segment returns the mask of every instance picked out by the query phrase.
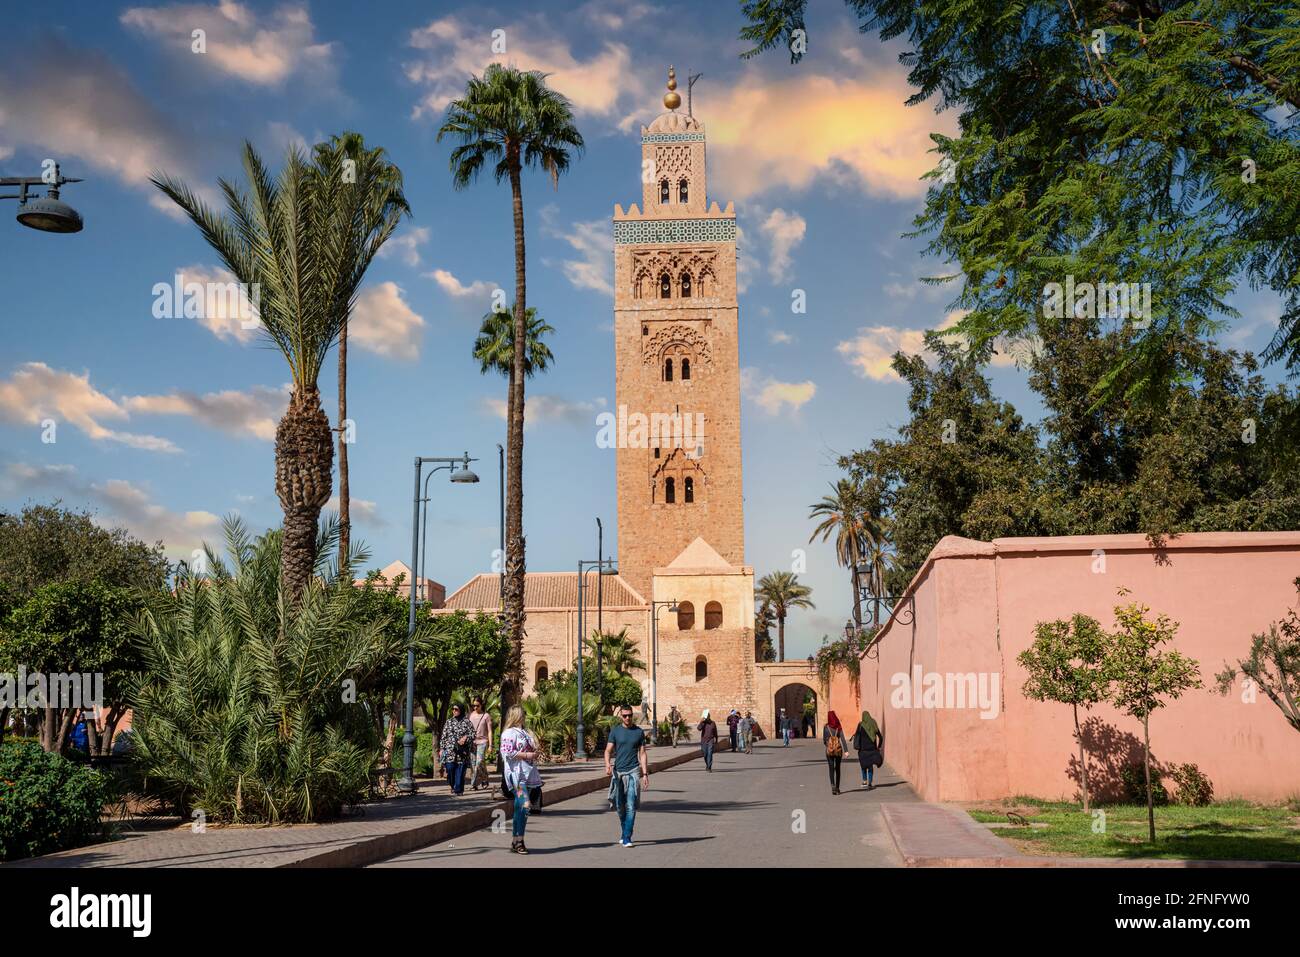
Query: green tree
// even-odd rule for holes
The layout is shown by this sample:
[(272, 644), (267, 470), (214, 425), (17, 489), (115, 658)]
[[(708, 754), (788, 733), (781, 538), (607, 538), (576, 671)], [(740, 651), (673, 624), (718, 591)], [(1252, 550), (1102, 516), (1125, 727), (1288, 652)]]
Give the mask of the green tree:
[(400, 176), (378, 150), (364, 150), (356, 134), (346, 135), (320, 147), (313, 164), (298, 148), (290, 148), (279, 176), (274, 180), (250, 143), (244, 144), (243, 165), (251, 194), (225, 180), (219, 181), (227, 203), (224, 215), (213, 210), (180, 181), (161, 173), (150, 180), (189, 215), (204, 237), (246, 290), (255, 291), (260, 330), (282, 353), (290, 369), (291, 391), (287, 410), (278, 422), (275, 445), (275, 487), (283, 512), (283, 560), (280, 565), (286, 599), (296, 603), (316, 568), (317, 520), (332, 491), (333, 441), (328, 418), (322, 407), (317, 383), (326, 355), (339, 338), (369, 264), (409, 209), (401, 190)]
[[(485, 315), (473, 348), (473, 356), (479, 362), (482, 374), (495, 372), (509, 378), (513, 369), (514, 322), (512, 312), (497, 310)], [(535, 308), (528, 308), (527, 313), (526, 349), (524, 375), (529, 379), (537, 372), (545, 372), (554, 362), (554, 356), (543, 338), (555, 332), (554, 328), (537, 316)]]
[(161, 589), (171, 569), (160, 542), (150, 545), (138, 540), (122, 527), (106, 528), (96, 523), (89, 512), (67, 509), (57, 500), (49, 504), (27, 504), (18, 512), (0, 511), (0, 595), (6, 596), (10, 606), (25, 601), (44, 585), (62, 581), (101, 582), (106, 585), (147, 589)]
[[(174, 593), (157, 593), (131, 627), (144, 661), (141, 676), (129, 699), (133, 710), (132, 759), (155, 793), (185, 813), (200, 809), (210, 822), (285, 823), (324, 819), (365, 798), (379, 754), (379, 736), (358, 692), (381, 680), (383, 670), (404, 654), (406, 638), (367, 613), (358, 589), (329, 562), (338, 537), (337, 521), (326, 525), (317, 544), (315, 565), (295, 603), (283, 594), (281, 529), (252, 538), (240, 521), (228, 519), (224, 526), (229, 561), (207, 549), (210, 576), (201, 578), (184, 571)], [(365, 561), (365, 553), (354, 548), (349, 566)]]
[(1082, 801), (1084, 813), (1090, 810), (1087, 756), (1084, 747), (1079, 716), (1080, 707), (1088, 710), (1105, 699), (1108, 690), (1103, 658), (1106, 646), (1106, 635), (1099, 623), (1087, 615), (1077, 614), (1071, 619), (1037, 623), (1034, 642), (1017, 656), (1017, 661), (1027, 674), (1022, 690), (1025, 697), (1040, 701), (1052, 701), (1071, 706), (1080, 766)]
[[(1267, 634), (1254, 634), (1248, 656), (1233, 665), (1227, 665), (1216, 677), (1216, 688), (1221, 695), (1228, 695), (1238, 674), (1248, 679), (1268, 696), (1295, 730), (1300, 731), (1300, 613), (1294, 607), (1281, 622), (1270, 624)], [(1294, 582), (1300, 591), (1300, 577)]]
[[(480, 76), (470, 77), (464, 96), (450, 102), (437, 140), (450, 136), (458, 142), (449, 159), (454, 188), (467, 188), (489, 164), (496, 181), (508, 180), (511, 187), (515, 261), (514, 342), (526, 342), (527, 292), (522, 173), (527, 168), (542, 168), (557, 186), (559, 176), (569, 168), (571, 154), (583, 150), (584, 142), (574, 123), (571, 105), (565, 97), (546, 87), (546, 75), (537, 71), (523, 71), (493, 63)], [(512, 646), (502, 704), (506, 710), (518, 700), (522, 687), (522, 652), (524, 633), (525, 542), (523, 532), (523, 450), (525, 406), (526, 350), (513, 351), (507, 406), (507, 487), (505, 608)]]
[[(1295, 3), (1228, 0), (1167, 4), (1142, 0), (1029, 0), (1019, 5), (918, 3), (913, 0), (847, 0), (865, 31), (877, 30), (882, 41), (906, 38), (900, 60), (910, 68), (911, 105), (929, 100), (958, 113), (959, 136), (932, 135), (940, 166), (916, 230), (931, 237), (929, 252), (960, 267), (962, 285), (953, 305), (970, 310), (956, 327), (978, 346), (1001, 336), (1050, 335), (1056, 320), (1043, 306), (1047, 283), (1107, 281), (1150, 284), (1152, 313), (1140, 328), (1119, 316), (1132, 335), (1131, 345), (1096, 383), (1105, 395), (1162, 397), (1164, 385), (1190, 375), (1172, 344), (1202, 337), (1235, 313), (1226, 298), (1241, 285), (1271, 289), (1284, 300), (1281, 321), (1267, 357), (1300, 364), (1300, 206), (1289, 200), (1300, 188), (1300, 142), (1295, 125), (1279, 114), (1300, 109), (1300, 14)], [(790, 42), (804, 25), (805, 0), (751, 0), (742, 5), (751, 55)], [(805, 46), (791, 45), (791, 61), (798, 61)]]
[(602, 638), (597, 632), (593, 632), (592, 641), (598, 641), (601, 647), (603, 660), (607, 671), (619, 675), (627, 675), (636, 670), (644, 672), (648, 670), (646, 662), (639, 658), (638, 642), (628, 636), (626, 626), (617, 633), (605, 633)]
[(811, 599), (812, 589), (808, 586), (800, 584), (795, 573), (779, 571), (771, 573), (761, 578), (756, 589), (756, 598), (769, 607), (776, 620), (778, 628), (778, 661), (785, 661), (784, 627), (789, 611), (795, 608), (806, 608), (810, 609), (815, 607)]
[(770, 604), (766, 602), (758, 602), (755, 618), (754, 630), (755, 634), (755, 661), (760, 662), (776, 661), (776, 653), (770, 632), (772, 626), (776, 621), (776, 617), (771, 608)]
[(1155, 843), (1154, 802), (1151, 784), (1151, 768), (1149, 722), (1152, 713), (1188, 690), (1201, 687), (1198, 662), (1172, 650), (1162, 651), (1161, 647), (1174, 639), (1178, 625), (1162, 614), (1152, 621), (1148, 617), (1149, 607), (1135, 602), (1115, 608), (1116, 630), (1108, 635), (1103, 653), (1105, 678), (1109, 688), (1109, 700), (1119, 709), (1142, 722), (1144, 736), (1144, 767), (1150, 842)]
[(417, 692), (423, 712), (434, 735), (434, 754), (438, 752), (438, 736), (448, 715), (453, 696), (463, 687), (484, 687), (500, 683), (505, 674), (510, 652), (510, 643), (505, 629), (498, 616), (481, 613), (471, 616), (462, 609), (447, 615), (431, 616), (432, 645), (428, 653), (417, 661)]
[[(40, 741), (44, 750), (58, 754), (65, 750), (71, 730), (86, 710), (97, 704), (104, 708), (102, 736), (96, 720), (86, 720), (91, 754), (108, 754), (116, 728), (127, 707), (126, 698), (142, 662), (129, 637), (128, 622), (141, 606), (137, 590), (111, 586), (98, 581), (67, 580), (43, 585), (0, 624), (0, 671), (17, 672), (20, 667), (31, 673), (43, 673), (50, 682), (46, 699), (41, 705)], [(96, 682), (103, 699), (99, 702), (59, 699), (53, 675), (77, 676), (84, 675), (103, 676)], [(3, 734), (3, 720), (0, 720), (0, 738)]]

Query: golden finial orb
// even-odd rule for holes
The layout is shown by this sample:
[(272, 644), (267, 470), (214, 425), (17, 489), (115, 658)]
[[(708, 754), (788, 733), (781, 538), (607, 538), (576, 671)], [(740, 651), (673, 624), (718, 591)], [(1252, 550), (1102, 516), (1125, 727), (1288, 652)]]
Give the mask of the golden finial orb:
[(665, 107), (670, 110), (676, 110), (681, 104), (681, 96), (676, 92), (677, 84), (674, 68), (670, 65), (667, 86), (668, 90), (663, 99)]

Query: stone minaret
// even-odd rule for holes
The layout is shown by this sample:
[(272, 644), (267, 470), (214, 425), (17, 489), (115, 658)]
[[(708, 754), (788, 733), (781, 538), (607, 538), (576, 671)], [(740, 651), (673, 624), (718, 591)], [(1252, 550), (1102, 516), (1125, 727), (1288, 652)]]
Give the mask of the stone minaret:
[(731, 202), (724, 210), (708, 202), (704, 124), (677, 111), (682, 102), (670, 67), (665, 112), (642, 130), (642, 204), (614, 211), (615, 277), (616, 393), (621, 442), (617, 455), (619, 568), (622, 576), (649, 598), (653, 568), (666, 566), (697, 537), (703, 537), (725, 560), (739, 567), (744, 560), (736, 273), (736, 219)]

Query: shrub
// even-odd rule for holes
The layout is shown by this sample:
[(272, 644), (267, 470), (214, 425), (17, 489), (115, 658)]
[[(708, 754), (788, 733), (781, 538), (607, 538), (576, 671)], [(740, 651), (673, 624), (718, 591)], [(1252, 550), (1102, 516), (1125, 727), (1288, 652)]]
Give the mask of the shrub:
[[(1127, 803), (1145, 806), (1147, 802), (1144, 767), (1142, 763), (1132, 763), (1121, 769), (1120, 777)], [(1169, 804), (1169, 796), (1162, 782), (1162, 772), (1153, 761), (1151, 768), (1151, 785), (1153, 805), (1162, 806)]]
[(92, 842), (102, 835), (101, 810), (108, 795), (108, 783), (101, 773), (83, 764), (75, 764), (57, 754), (46, 752), (37, 744), (22, 742), (0, 746), (0, 861), (50, 853)]
[(292, 823), (327, 818), (364, 799), (382, 747), (376, 723), (348, 688), (363, 688), (401, 653), (404, 637), (367, 616), (358, 590), (329, 570), (337, 527), (323, 533), (316, 572), (294, 605), (280, 596), (280, 531), (251, 540), (238, 521), (227, 521), (226, 534), (234, 571), (209, 550), (210, 578), (180, 577), (175, 593), (153, 595), (148, 610), (132, 624), (145, 665), (145, 674), (133, 697), (133, 759), (156, 793), (183, 812), (200, 807), (211, 822)]
[(1175, 764), (1169, 771), (1177, 788), (1175, 799), (1178, 804), (1193, 806), (1206, 806), (1213, 802), (1213, 786), (1208, 777), (1193, 763)]
[(602, 702), (606, 707), (613, 706), (621, 707), (625, 705), (635, 708), (639, 706), (642, 700), (643, 690), (640, 683), (630, 676), (607, 673), (605, 676)]

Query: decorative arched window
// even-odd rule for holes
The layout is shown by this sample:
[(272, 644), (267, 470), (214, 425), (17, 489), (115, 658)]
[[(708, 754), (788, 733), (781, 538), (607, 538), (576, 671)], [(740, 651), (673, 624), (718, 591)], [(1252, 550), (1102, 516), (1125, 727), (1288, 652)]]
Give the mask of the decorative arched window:
[(683, 272), (680, 281), (681, 298), (690, 298), (692, 293), (692, 282), (690, 272)]
[(678, 603), (677, 620), (677, 624), (678, 630), (692, 630), (694, 627), (695, 615), (693, 604), (688, 601), (683, 601)]
[(684, 501), (689, 504), (694, 502), (694, 483), (692, 477), (686, 477), (684, 480)]
[(678, 202), (685, 205), (688, 201), (688, 182), (684, 177), (679, 181), (678, 188)]
[(716, 601), (711, 601), (706, 604), (705, 613), (705, 630), (717, 629), (721, 627), (723, 614), (721, 604)]
[(670, 202), (670, 187), (667, 179), (660, 180), (659, 201), (662, 205)]
[(664, 381), (673, 381), (673, 361), (671, 357), (665, 359), (664, 372)]
[(660, 298), (666, 299), (671, 298), (672, 290), (672, 286), (671, 279), (668, 273), (664, 272), (660, 278)]
[(690, 380), (690, 361), (688, 357), (683, 357), (681, 364), (682, 373), (680, 377), (684, 380)]
[(698, 682), (707, 679), (708, 675), (708, 667), (707, 658), (702, 655), (696, 657), (695, 666), (695, 680)]
[(548, 664), (544, 661), (539, 661), (535, 668), (535, 683), (539, 683), (548, 679), (549, 675)]
[(667, 504), (671, 504), (675, 503), (675, 481), (673, 477), (668, 477), (665, 482), (665, 501)]

